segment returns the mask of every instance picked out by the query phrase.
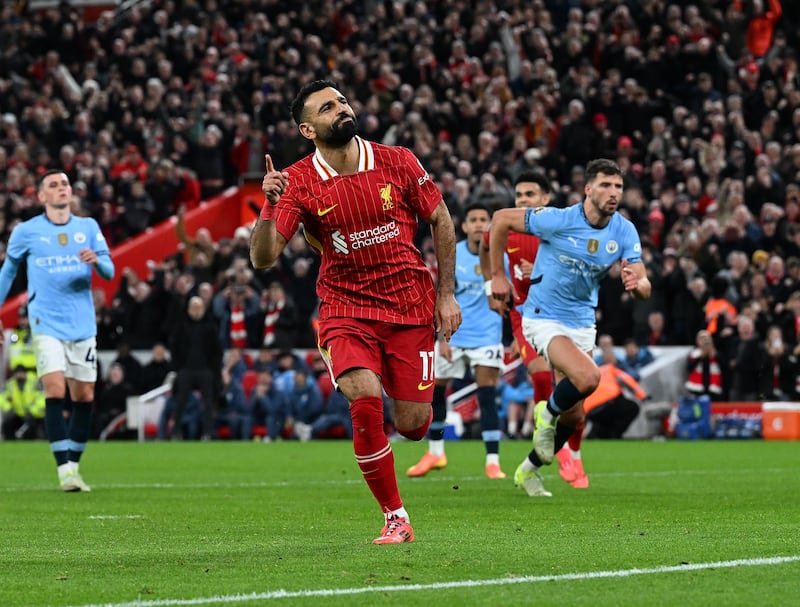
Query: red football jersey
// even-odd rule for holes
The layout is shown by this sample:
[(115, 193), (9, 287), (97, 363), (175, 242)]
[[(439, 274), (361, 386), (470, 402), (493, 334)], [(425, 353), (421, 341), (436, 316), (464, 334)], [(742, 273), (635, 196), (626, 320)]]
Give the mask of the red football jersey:
[(288, 184), (275, 209), (276, 230), (289, 241), (302, 222), (308, 242), (320, 253), (322, 260), (317, 287), (320, 320), (337, 317), (351, 317), (388, 322), (422, 325), (433, 322), (435, 295), (433, 279), (414, 243), (419, 218), (428, 219), (442, 199), (441, 192), (409, 149), (372, 143), (357, 137), (360, 150), (359, 171), (350, 175), (340, 175), (316, 152), (290, 166)]
[[(520, 233), (509, 230), (505, 253), (508, 259), (514, 296), (514, 306), (524, 304), (530, 285), (530, 275), (524, 276), (519, 262), (524, 259), (532, 264), (535, 260), (540, 242), (539, 237), (531, 234)], [(489, 241), (490, 229), (483, 234), (484, 243), (488, 245)]]

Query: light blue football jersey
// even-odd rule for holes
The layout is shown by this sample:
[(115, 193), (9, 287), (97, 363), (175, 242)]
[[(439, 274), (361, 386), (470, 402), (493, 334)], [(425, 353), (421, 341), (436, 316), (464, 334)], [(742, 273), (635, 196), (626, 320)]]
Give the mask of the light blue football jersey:
[(616, 212), (604, 228), (595, 228), (590, 225), (583, 210), (583, 203), (563, 209), (548, 207), (527, 210), (525, 217), (526, 232), (540, 236), (541, 244), (534, 264), (528, 297), (523, 306), (522, 315), (527, 318), (557, 320), (569, 328), (594, 327), (599, 285), (615, 261), (625, 259), (629, 263), (641, 262), (641, 245), (638, 233), (633, 223)]
[[(96, 319), (91, 288), (93, 266), (80, 261), (78, 253), (81, 249), (92, 248), (113, 277), (113, 265), (110, 261), (109, 248), (97, 223), (93, 218), (72, 216), (66, 224), (59, 225), (52, 223), (43, 213), (15, 226), (10, 237), (7, 248), (7, 261), (18, 263), (27, 259), (28, 303), (28, 312), (32, 334), (42, 334), (64, 340), (78, 340), (96, 336)], [(13, 275), (9, 280), (4, 272), (0, 292), (0, 301), (5, 300)]]
[(502, 317), (490, 309), (484, 287), (484, 278), (481, 270), (479, 255), (470, 252), (466, 239), (456, 244), (455, 297), (461, 309), (462, 323), (450, 338), (450, 345), (465, 348), (475, 348), (502, 343)]

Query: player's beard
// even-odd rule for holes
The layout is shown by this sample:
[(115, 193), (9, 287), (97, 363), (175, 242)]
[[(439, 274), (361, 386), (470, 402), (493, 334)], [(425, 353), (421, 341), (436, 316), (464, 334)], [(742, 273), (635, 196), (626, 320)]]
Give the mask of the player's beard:
[(599, 197), (597, 198), (592, 197), (591, 200), (594, 207), (597, 212), (603, 217), (609, 217), (613, 216), (617, 209), (607, 209), (602, 207), (600, 203)]
[(341, 120), (334, 123), (323, 139), (324, 143), (333, 147), (342, 147), (349, 143), (357, 134), (357, 121), (351, 116), (351, 120)]

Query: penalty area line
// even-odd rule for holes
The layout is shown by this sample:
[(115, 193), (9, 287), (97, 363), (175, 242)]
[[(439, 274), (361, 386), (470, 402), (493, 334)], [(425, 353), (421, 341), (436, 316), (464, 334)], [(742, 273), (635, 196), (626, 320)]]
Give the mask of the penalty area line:
[(89, 604), (71, 607), (172, 607), (204, 605), (222, 605), (239, 603), (249, 601), (262, 601), (291, 598), (326, 597), (356, 595), (379, 592), (402, 592), (528, 584), (544, 582), (585, 580), (614, 578), (715, 569), (777, 565), (800, 561), (800, 555), (791, 556), (743, 559), (703, 563), (591, 572), (580, 572), (557, 575), (523, 576), (480, 580), (465, 580), (425, 584), (415, 584), (350, 588), (291, 591), (279, 590), (248, 594), (224, 595), (186, 599), (140, 600), (116, 603)]

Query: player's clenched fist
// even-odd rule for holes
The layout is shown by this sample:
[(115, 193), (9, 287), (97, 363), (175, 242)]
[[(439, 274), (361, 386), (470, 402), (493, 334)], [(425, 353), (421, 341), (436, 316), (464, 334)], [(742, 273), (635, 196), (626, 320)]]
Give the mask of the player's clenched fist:
[(289, 177), (288, 172), (275, 170), (271, 157), (265, 154), (266, 168), (266, 173), (262, 181), (262, 191), (267, 199), (272, 205), (276, 204), (285, 190)]

